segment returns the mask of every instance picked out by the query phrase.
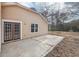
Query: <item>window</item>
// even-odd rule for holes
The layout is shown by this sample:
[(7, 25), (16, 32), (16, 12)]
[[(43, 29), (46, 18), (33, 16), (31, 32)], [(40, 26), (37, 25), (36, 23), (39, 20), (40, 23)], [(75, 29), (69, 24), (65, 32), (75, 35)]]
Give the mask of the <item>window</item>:
[(38, 24), (31, 24), (31, 32), (38, 32)]
[(38, 24), (35, 24), (35, 32), (38, 32)]
[(14, 23), (15, 29), (15, 35), (21, 34), (20, 33), (20, 23)]
[(5, 32), (11, 32), (11, 25), (8, 21), (8, 23), (4, 22), (5, 24), (5, 30), (4, 28)]

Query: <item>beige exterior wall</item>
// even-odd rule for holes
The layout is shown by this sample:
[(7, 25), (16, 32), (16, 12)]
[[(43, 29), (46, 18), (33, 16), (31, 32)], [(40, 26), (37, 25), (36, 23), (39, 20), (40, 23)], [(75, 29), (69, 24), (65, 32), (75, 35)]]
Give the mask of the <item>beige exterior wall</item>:
[[(48, 24), (43, 20), (42, 19), (39, 15), (33, 12), (29, 11), (17, 6), (5, 6), (7, 7), (2, 7), (2, 19), (15, 20), (23, 21), (22, 22), (22, 39), (30, 37), (37, 36), (39, 35), (48, 33)], [(31, 32), (31, 24), (34, 23), (38, 24), (38, 32)]]

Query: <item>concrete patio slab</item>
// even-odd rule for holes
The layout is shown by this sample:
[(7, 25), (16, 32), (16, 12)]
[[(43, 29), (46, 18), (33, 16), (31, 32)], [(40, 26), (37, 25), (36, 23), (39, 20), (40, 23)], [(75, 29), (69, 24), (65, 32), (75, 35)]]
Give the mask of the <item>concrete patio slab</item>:
[(45, 44), (48, 44), (52, 46), (53, 45), (58, 45), (56, 44), (62, 40), (64, 38), (59, 36), (53, 35), (45, 35), (47, 36), (44, 36), (40, 37), (34, 39), (37, 40)]
[(0, 55), (0, 56), (5, 57), (43, 57), (44, 56), (49, 52), (61, 41), (62, 41), (63, 37), (50, 35), (44, 35), (46, 36), (42, 36), (34, 38), (22, 40), (14, 42), (12, 42), (7, 44), (3, 44), (2, 47), (2, 51)]

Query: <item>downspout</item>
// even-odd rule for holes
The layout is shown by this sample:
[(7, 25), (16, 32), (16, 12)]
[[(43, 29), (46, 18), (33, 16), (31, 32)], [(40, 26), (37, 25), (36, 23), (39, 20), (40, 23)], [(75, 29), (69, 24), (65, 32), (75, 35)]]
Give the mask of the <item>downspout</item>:
[(1, 51), (1, 37), (2, 39), (1, 34), (1, 16), (0, 19), (0, 53)]
[[(2, 31), (1, 33), (1, 13), (0, 14), (0, 54), (1, 52), (1, 37), (2, 39), (1, 35)], [(1, 2), (0, 4), (0, 10), (1, 8)], [(0, 11), (1, 12), (1, 9)]]
[(1, 8), (0, 13), (1, 11), (0, 16), (0, 52), (1, 54), (1, 49), (2, 37), (2, 16), (1, 18), (2, 14), (1, 16), (2, 11), (1, 6), (1, 2), (0, 5), (0, 10)]

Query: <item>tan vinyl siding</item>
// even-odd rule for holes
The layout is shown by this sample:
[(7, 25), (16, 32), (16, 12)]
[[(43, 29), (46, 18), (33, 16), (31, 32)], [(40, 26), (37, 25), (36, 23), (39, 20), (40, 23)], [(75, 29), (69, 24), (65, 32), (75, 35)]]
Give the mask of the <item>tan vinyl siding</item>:
[[(5, 6), (7, 7), (2, 7), (2, 18), (4, 19), (13, 20), (17, 20), (22, 21), (22, 38), (26, 38), (35, 36), (48, 33), (48, 24), (43, 20), (42, 19), (40, 16), (33, 12), (31, 12), (20, 7), (16, 6)], [(38, 24), (38, 32), (36, 32), (32, 33), (31, 30), (31, 24), (34, 23)]]

